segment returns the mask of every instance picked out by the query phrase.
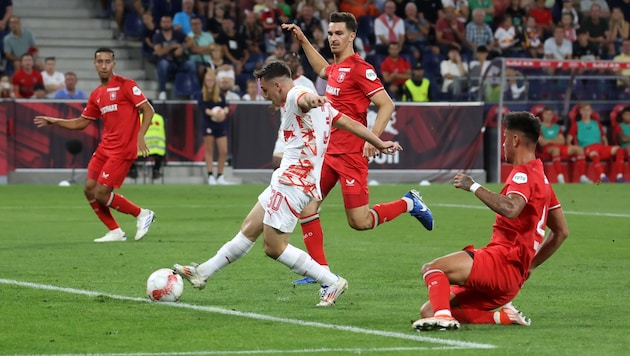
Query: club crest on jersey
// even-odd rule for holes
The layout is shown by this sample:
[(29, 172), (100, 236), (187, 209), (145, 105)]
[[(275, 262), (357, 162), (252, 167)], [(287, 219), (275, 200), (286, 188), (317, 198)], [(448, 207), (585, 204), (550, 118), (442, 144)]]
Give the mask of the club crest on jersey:
[(338, 73), (337, 82), (339, 83), (343, 82), (345, 78), (346, 74), (345, 72), (340, 72)]
[(116, 93), (118, 92), (114, 91), (111, 91), (109, 94), (110, 100), (112, 100), (112, 101), (116, 99)]
[(366, 78), (371, 81), (373, 81), (377, 79), (377, 75), (374, 70), (370, 69), (367, 69), (365, 73)]

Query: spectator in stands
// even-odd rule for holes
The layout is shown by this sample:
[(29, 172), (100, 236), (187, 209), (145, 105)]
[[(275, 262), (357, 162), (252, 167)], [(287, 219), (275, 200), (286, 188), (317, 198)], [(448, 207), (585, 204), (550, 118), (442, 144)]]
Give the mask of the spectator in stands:
[(274, 52), (265, 59), (265, 64), (267, 64), (273, 61), (282, 61), (284, 57), (287, 52), (286, 46), (284, 42), (276, 42), (274, 50)]
[[(324, 58), (332, 60), (333, 56), (330, 47), (327, 36), (324, 32), (323, 27), (315, 27), (313, 30), (313, 38), (311, 42), (317, 50)], [(358, 36), (355, 40), (355, 51), (364, 59), (366, 55), (366, 52), (363, 46), (359, 46), (357, 41), (361, 40)]]
[[(419, 14), (420, 12), (426, 20), (433, 25), (437, 24), (438, 19), (442, 18), (444, 15), (444, 7), (442, 1), (426, 0), (416, 0), (415, 3), (417, 6)], [(469, 10), (472, 11), (472, 9)]]
[(463, 24), (456, 19), (453, 6), (446, 6), (444, 9), (444, 16), (438, 20), (435, 26), (436, 41), (439, 46), (442, 53), (448, 52), (449, 48), (455, 48), (459, 51), (463, 51), (466, 38), (466, 32)]
[(616, 7), (620, 8), (623, 14), (624, 14), (624, 18), (625, 20), (630, 22), (630, 0), (610, 0), (608, 3), (611, 9)]
[(471, 12), (475, 12), (475, 9), (479, 9), (483, 11), (484, 15), (483, 21), (487, 24), (492, 24), (494, 19), (495, 13), (495, 9), (492, 0), (469, 0), (468, 5)]
[(626, 157), (630, 157), (630, 106), (625, 106), (627, 107), (623, 108), (620, 114), (621, 118), (621, 122), (619, 124), (619, 130), (617, 133), (617, 140), (620, 146), (625, 149), (626, 153)]
[(609, 23), (609, 33), (610, 45), (614, 46), (608, 50), (609, 53), (613, 53), (617, 54), (620, 53), (621, 46), (624, 40), (630, 39), (630, 23), (624, 19), (624, 16), (620, 8), (616, 7), (612, 9), (611, 17)]
[(401, 48), (400, 44), (395, 42), (390, 42), (388, 50), (389, 54), (381, 63), (380, 70), (383, 80), (383, 84), (389, 93), (393, 100), (400, 100), (401, 96), (402, 85), (409, 79), (411, 78), (411, 64), (404, 58), (400, 56)]
[(421, 53), (428, 50), (429, 42), (428, 40), (431, 29), (431, 24), (423, 17), (419, 15), (417, 7), (414, 2), (408, 2), (405, 6), (405, 16), (404, 23), (406, 38), (404, 46), (407, 53), (412, 53), (416, 61), (417, 62), (421, 60)]
[(182, 11), (182, 0), (151, 0), (151, 9), (153, 17), (156, 22), (156, 25), (159, 29), (160, 25), (162, 16), (168, 16), (172, 18), (176, 13)]
[(247, 61), (244, 65), (243, 71), (249, 73), (253, 73), (257, 65), (262, 64), (265, 58), (264, 31), (257, 18), (255, 13), (246, 9), (243, 23), (239, 30), (239, 35), (244, 41), (249, 56)]
[(511, 16), (507, 14), (502, 15), (502, 19), (494, 34), (494, 38), (501, 52), (502, 56), (507, 57), (511, 57), (522, 50), (523, 47), (519, 40), (517, 32), (512, 22)]
[(197, 74), (200, 83), (202, 81), (207, 67), (212, 67), (211, 48), (211, 44), (215, 43), (214, 37), (208, 32), (202, 30), (203, 26), (201, 17), (196, 16), (191, 19), (191, 27), (192, 31), (187, 35), (186, 45), (186, 49), (189, 55), (189, 60), (195, 64), (197, 70)]
[(552, 13), (549, 9), (545, 7), (545, 0), (535, 0), (535, 7), (529, 10), (529, 15), (535, 19), (537, 26), (541, 29), (543, 34), (543, 38), (545, 38), (552, 33), (553, 19)]
[(467, 22), (470, 17), (470, 9), (468, 0), (442, 0), (443, 6), (452, 6), (455, 10), (455, 15), (456, 19), (464, 24), (468, 23)]
[[(223, 175), (224, 169), (228, 154), (228, 124), (227, 117), (229, 109), (226, 98), (221, 92), (218, 82), (219, 80), (214, 70), (208, 69), (205, 74), (201, 91), (195, 97), (202, 115), (203, 129), (203, 136), (205, 147), (205, 159), (208, 177), (207, 181), (209, 185), (227, 184)], [(217, 170), (217, 177), (213, 176), (214, 148), (216, 144), (218, 153)]]
[(510, 0), (510, 6), (506, 9), (505, 14), (512, 16), (512, 21), (516, 29), (518, 34), (523, 34), (526, 24), (525, 24), (527, 17), (527, 12), (521, 5), (520, 0)]
[(240, 100), (239, 89), (235, 84), (235, 80), (236, 78), (234, 70), (231, 66), (223, 66), (218, 68), (216, 74), (216, 80), (218, 84), (221, 94), (227, 102)]
[(573, 23), (571, 15), (567, 13), (565, 13), (561, 15), (561, 20), (558, 26), (563, 28), (564, 32), (564, 38), (568, 40), (572, 44), (576, 41), (577, 37), (576, 29)]
[(125, 38), (124, 29), (124, 21), (125, 15), (131, 13), (135, 13), (141, 16), (145, 11), (142, 0), (114, 0), (114, 17), (117, 27), (114, 37), (119, 40), (123, 40)]
[(186, 58), (185, 51), (186, 36), (183, 32), (173, 29), (172, 20), (170, 16), (166, 15), (162, 17), (160, 24), (160, 29), (156, 34), (153, 39), (155, 53), (157, 57), (157, 69), (159, 100), (166, 100), (166, 84), (168, 80), (174, 76), (176, 72), (185, 72), (194, 83), (197, 83), (196, 69), (195, 64)]
[(143, 14), (142, 19), (143, 24), (142, 45), (142, 50), (143, 56), (147, 58), (150, 62), (154, 64), (157, 62), (157, 58), (155, 57), (154, 48), (153, 38), (158, 30), (157, 26), (156, 26), (151, 12), (148, 11)]
[(223, 47), (215, 42), (215, 43), (210, 44), (210, 53), (211, 59), (210, 68), (214, 69), (215, 71), (219, 68), (226, 66), (230, 67), (230, 69), (234, 69), (233, 68), (230, 62), (226, 60), (225, 56), (223, 54)]
[(606, 19), (610, 17), (610, 9), (606, 0), (580, 0), (580, 8), (583, 15), (589, 15), (589, 9), (592, 10), (592, 6), (596, 5), (600, 7), (601, 13), (601, 17)]
[(33, 56), (29, 53), (24, 53), (21, 58), (21, 68), (15, 72), (12, 79), (14, 90), (15, 98), (28, 98), (32, 97), (35, 85), (39, 84), (43, 85), (43, 80), (40, 72), (34, 68)]
[(561, 15), (568, 14), (570, 15), (575, 29), (579, 28), (580, 19), (579, 15), (574, 6), (574, 0), (563, 0), (562, 3)]
[(46, 99), (46, 89), (44, 85), (39, 83), (37, 83), (33, 88), (33, 94), (31, 97), (31, 99)]
[(316, 90), (315, 86), (312, 80), (303, 75), (304, 70), (303, 69), (300, 56), (296, 53), (291, 52), (286, 54), (283, 59), (291, 71), (293, 80), (295, 85), (303, 86), (308, 88), (315, 92)]
[(249, 79), (246, 84), (246, 88), (245, 93), (242, 98), (242, 100), (251, 101), (262, 101), (266, 100), (260, 93), (259, 87), (257, 81), (254, 79)]
[(404, 20), (395, 14), (396, 6), (393, 1), (389, 0), (384, 4), (384, 13), (374, 19), (375, 51), (380, 54), (387, 54), (389, 49), (388, 48), (390, 43), (396, 42), (403, 46), (405, 41), (405, 31)]
[(35, 48), (36, 44), (33, 34), (28, 30), (22, 28), (20, 18), (17, 16), (11, 16), (9, 20), (9, 27), (11, 32), (6, 35), (3, 40), (4, 55), (7, 61), (4, 71), (11, 75), (19, 68), (22, 56), (28, 52), (30, 48)]
[(341, 0), (339, 3), (339, 10), (343, 12), (347, 12), (353, 14), (357, 18), (364, 16), (378, 16), (379, 12), (374, 3), (373, 5), (371, 0)]
[(571, 157), (575, 158), (576, 169), (578, 173), (580, 183), (593, 183), (586, 175), (586, 162), (583, 148), (579, 146), (567, 143), (565, 136), (561, 131), (561, 127), (554, 120), (555, 114), (552, 108), (546, 106), (539, 115), (541, 122), (541, 133), (538, 142), (543, 158), (544, 159), (551, 159), (552, 163), (557, 174), (558, 183), (564, 184), (566, 180), (564, 176), (561, 162)]
[(523, 35), (524, 43), (524, 47), (529, 53), (532, 58), (539, 58), (543, 56), (544, 52), (542, 28), (537, 25), (535, 18), (530, 16), (526, 20), (526, 25), (524, 29)]
[(2, 0), (0, 3), (0, 67), (3, 61), (4, 51), (4, 45), (2, 40), (10, 31), (9, 24), (9, 20), (13, 13), (13, 7), (12, 0)]
[(206, 30), (212, 34), (215, 39), (219, 37), (223, 32), (222, 25), (223, 27), (223, 20), (228, 17), (226, 12), (226, 8), (224, 3), (216, 3), (212, 2), (208, 16), (206, 20)]
[(401, 101), (410, 102), (428, 102), (432, 101), (432, 84), (429, 79), (424, 77), (424, 69), (421, 62), (417, 62), (411, 71), (411, 77), (403, 83), (401, 90)]
[[(313, 5), (306, 2), (300, 2), (300, 6), (298, 7), (297, 18), (292, 22), (300, 27), (307, 38), (312, 42), (313, 36), (313, 31), (315, 27), (321, 27), (322, 25), (320, 18), (319, 18), (314, 15), (314, 10)], [(295, 42), (295, 40), (292, 36), (292, 41)]]
[(600, 50), (599, 46), (589, 40), (589, 35), (586, 29), (581, 28), (576, 31), (577, 36), (577, 40), (573, 44), (572, 59), (579, 59), (585, 61), (600, 60)]
[(41, 73), (46, 92), (46, 98), (54, 98), (56, 91), (64, 87), (65, 79), (63, 72), (56, 71), (56, 61), (55, 57), (47, 57), (44, 61), (45, 70)]
[(282, 10), (276, 7), (273, 0), (263, 0), (264, 9), (260, 14), (260, 20), (264, 29), (265, 45), (265, 50), (266, 54), (272, 54), (276, 42), (285, 40), (284, 34), (280, 26), (283, 23), (289, 22), (289, 20), (284, 14)]
[(78, 82), (76, 74), (73, 72), (65, 72), (65, 87), (60, 89), (55, 93), (54, 98), (57, 99), (79, 99), (83, 100), (88, 98), (86, 93), (76, 87)]
[(583, 16), (581, 21), (580, 28), (584, 28), (588, 31), (591, 41), (599, 45), (602, 51), (607, 50), (607, 38), (606, 34), (609, 29), (608, 21), (602, 17), (601, 5), (594, 4), (590, 7), (590, 11), (587, 16)]
[[(630, 94), (630, 69), (615, 69), (614, 72), (616, 76), (624, 76), (617, 81), (618, 91), (622, 91), (626, 95)], [(625, 40), (622, 44), (621, 54), (618, 55), (613, 58), (613, 61), (618, 62), (630, 62), (630, 40)]]
[(4, 73), (3, 73), (1, 74), (0, 75), (0, 99), (7, 99), (12, 98), (14, 97), (14, 93), (10, 76)]
[(467, 84), (466, 80), (468, 73), (468, 68), (467, 63), (463, 62), (458, 48), (453, 47), (448, 50), (448, 60), (443, 60), (440, 64), (440, 73), (443, 79), (442, 89), (442, 93), (451, 93), (457, 98), (463, 91), (467, 90)]
[(578, 116), (574, 125), (571, 126), (567, 137), (567, 143), (572, 144), (576, 144), (584, 149), (585, 155), (592, 160), (593, 166), (597, 173), (601, 182), (609, 183), (609, 179), (605, 173), (601, 164), (601, 160), (609, 160), (614, 156), (613, 171), (617, 172), (615, 180), (619, 183), (625, 183), (623, 176), (623, 172), (625, 152), (620, 146), (609, 146), (606, 134), (600, 122), (592, 119), (591, 115), (593, 111), (591, 105), (587, 103), (582, 103), (580, 107)]
[(553, 33), (553, 37), (548, 38), (544, 43), (544, 50), (545, 58), (550, 59), (560, 60), (571, 59), (573, 50), (572, 49), (572, 44), (564, 36), (564, 29), (561, 27), (556, 27)]
[[(481, 82), (484, 74), (490, 65), (490, 61), (488, 61), (489, 49), (483, 45), (476, 48), (475, 55), (475, 60), (469, 61), (470, 85), (470, 93), (474, 95), (478, 95), (481, 86)], [(490, 94), (490, 87), (489, 89), (484, 91), (484, 98), (489, 101), (496, 101), (494, 97)], [(486, 86), (489, 84), (487, 80), (485, 81)]]
[(226, 58), (234, 67), (235, 72), (237, 75), (241, 73), (246, 62), (249, 56), (248, 50), (247, 50), (244, 38), (236, 32), (234, 21), (230, 18), (224, 18), (222, 26), (223, 31), (216, 40), (216, 42), (223, 47), (223, 53)]
[(177, 12), (173, 17), (173, 29), (182, 31), (186, 36), (192, 32), (191, 23), (191, 19), (194, 17), (198, 17), (198, 15), (193, 12), (194, 8), (194, 0), (182, 0), (182, 11)]

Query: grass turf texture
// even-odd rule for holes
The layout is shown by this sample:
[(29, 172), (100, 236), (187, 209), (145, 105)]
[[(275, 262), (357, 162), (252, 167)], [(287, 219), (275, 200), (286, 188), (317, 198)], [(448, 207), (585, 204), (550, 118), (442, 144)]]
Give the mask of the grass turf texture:
[[(409, 328), (427, 294), (418, 271), (423, 263), (472, 243), (479, 247), (488, 242), (494, 215), (473, 196), (445, 184), (421, 188), (426, 201), (433, 211), (436, 222), (435, 230), (427, 233), (415, 219), (405, 215), (372, 231), (358, 232), (348, 228), (338, 188), (324, 203), (321, 215), (326, 236), (327, 253), (333, 270), (348, 279), (350, 288), (334, 308), (316, 309), (318, 286), (293, 286), (290, 281), (299, 278), (282, 265), (264, 256), (260, 241), (246, 257), (215, 275), (203, 292), (186, 285), (180, 305), (202, 308), (178, 308), (144, 301), (144, 284), (150, 272), (176, 263), (204, 262), (225, 242), (232, 238), (264, 187), (253, 185), (217, 187), (148, 185), (123, 187), (121, 193), (157, 214), (157, 220), (145, 240), (134, 242), (135, 218), (114, 213), (129, 237), (127, 242), (98, 244), (91, 241), (106, 232), (83, 198), (82, 187), (32, 186), (13, 185), (0, 187), (0, 329), (0, 354), (157, 353), (218, 354), (232, 352), (274, 354), (289, 350), (298, 354), (320, 349), (317, 354), (343, 354), (398, 355), (432, 353), (466, 355), (576, 355), (620, 355), (630, 349), (627, 297), (630, 293), (627, 270), (630, 263), (630, 188), (626, 185), (567, 185), (554, 187), (567, 213), (571, 236), (557, 254), (534, 273), (514, 303), (534, 321), (530, 328), (514, 326), (465, 325), (457, 332), (417, 333)], [(371, 203), (388, 201), (400, 197), (411, 186), (385, 185), (371, 188)], [(326, 324), (322, 327), (224, 314), (231, 311)], [(98, 292), (86, 295), (28, 287), (10, 281), (24, 282)], [(497, 346), (489, 350), (468, 349), (465, 342)], [(291, 239), (293, 244), (303, 249), (299, 226)], [(392, 333), (374, 335), (361, 330)], [(487, 185), (496, 192), (499, 185)]]

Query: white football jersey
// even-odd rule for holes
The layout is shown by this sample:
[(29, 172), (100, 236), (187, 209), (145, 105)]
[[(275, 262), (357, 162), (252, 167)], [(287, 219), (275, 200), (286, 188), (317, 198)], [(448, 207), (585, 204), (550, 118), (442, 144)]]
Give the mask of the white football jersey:
[(315, 93), (306, 87), (295, 86), (288, 92), (286, 102), (281, 108), (281, 121), (280, 128), (285, 145), (284, 154), (279, 168), (274, 172), (272, 179), (281, 184), (301, 187), (304, 193), (317, 200), (321, 200), (320, 179), (324, 156), (329, 142), (332, 123), (342, 115), (328, 103), (320, 107), (312, 109), (308, 113), (303, 113), (298, 105), (298, 101), (305, 93)]

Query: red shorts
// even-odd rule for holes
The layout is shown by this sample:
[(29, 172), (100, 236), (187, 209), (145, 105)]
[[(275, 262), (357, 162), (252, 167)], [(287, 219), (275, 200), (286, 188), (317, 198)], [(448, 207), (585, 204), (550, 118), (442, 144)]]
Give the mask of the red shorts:
[(102, 153), (98, 148), (90, 160), (88, 167), (87, 178), (95, 180), (100, 184), (111, 188), (116, 189), (121, 187), (128, 172), (135, 159), (111, 158)]
[(560, 152), (560, 158), (563, 160), (567, 160), (569, 156), (568, 151), (568, 146), (566, 145), (554, 144), (549, 144), (542, 147), (542, 154), (545, 161), (551, 160), (552, 156), (550, 155), (549, 150), (556, 147), (559, 148)]
[(368, 160), (360, 153), (352, 153), (350, 154), (327, 154), (324, 160), (322, 169), (320, 187), (324, 198), (332, 190), (338, 181), (341, 182), (341, 188), (344, 201), (344, 208), (351, 209), (367, 205), (369, 204), (368, 175)]
[(601, 160), (608, 160), (612, 158), (611, 151), (612, 147), (599, 143), (595, 143), (597, 144), (592, 144), (584, 148), (586, 157), (589, 157), (591, 152), (597, 152)]
[(471, 308), (485, 310), (493, 310), (506, 304), (514, 299), (520, 290), (527, 277), (523, 275), (522, 269), (508, 261), (507, 256), (509, 252), (505, 247), (486, 247), (476, 250), (471, 245), (463, 249), (474, 252), (474, 256), (473, 265), (469, 276), (464, 286), (455, 285), (451, 286), (451, 292), (456, 295), (457, 302), (461, 308)]

